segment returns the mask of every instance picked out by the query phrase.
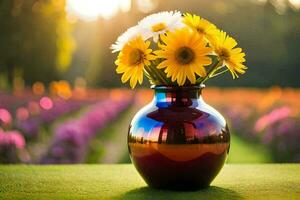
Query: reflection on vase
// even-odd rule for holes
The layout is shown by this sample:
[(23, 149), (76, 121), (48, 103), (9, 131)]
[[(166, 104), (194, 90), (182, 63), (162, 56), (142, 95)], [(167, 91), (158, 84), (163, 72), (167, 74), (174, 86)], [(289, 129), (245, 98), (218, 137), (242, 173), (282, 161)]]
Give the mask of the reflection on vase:
[(221, 114), (204, 102), (201, 96), (201, 92), (202, 88), (197, 86), (189, 87), (172, 87), (154, 86), (155, 94), (153, 101), (138, 112), (133, 119), (129, 129), (128, 138), (128, 147), (133, 164), (149, 186), (157, 188), (179, 189), (190, 190), (208, 187), (222, 167), (225, 161), (229, 150), (230, 142), (230, 135), (225, 121)]

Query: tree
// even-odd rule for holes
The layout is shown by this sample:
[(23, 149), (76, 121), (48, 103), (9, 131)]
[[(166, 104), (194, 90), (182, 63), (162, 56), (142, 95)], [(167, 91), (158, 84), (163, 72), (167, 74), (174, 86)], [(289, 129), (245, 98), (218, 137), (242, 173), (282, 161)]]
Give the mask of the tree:
[(0, 0), (0, 73), (6, 73), (11, 85), (15, 70), (22, 71), (25, 82), (30, 83), (40, 80), (41, 81), (48, 82), (59, 77), (61, 73), (70, 65), (75, 44), (71, 35), (71, 26), (66, 19), (65, 0)]

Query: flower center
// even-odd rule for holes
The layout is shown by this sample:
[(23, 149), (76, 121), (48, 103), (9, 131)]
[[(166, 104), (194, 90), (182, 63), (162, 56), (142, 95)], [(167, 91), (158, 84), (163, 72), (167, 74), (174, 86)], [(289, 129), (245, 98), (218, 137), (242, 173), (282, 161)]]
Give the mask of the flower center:
[(140, 64), (143, 60), (143, 55), (144, 55), (142, 51), (139, 49), (133, 49), (129, 55), (129, 64), (131, 65), (135, 65)]
[(195, 58), (195, 54), (193, 50), (191, 48), (187, 47), (182, 47), (178, 49), (175, 53), (175, 57), (178, 62), (183, 65), (191, 63), (194, 59)]
[(196, 29), (198, 33), (200, 33), (204, 34), (205, 32), (205, 30), (201, 27), (197, 27)]
[(219, 53), (218, 53), (221, 59), (226, 60), (230, 57), (230, 53), (229, 50), (228, 50), (224, 48), (222, 48)]
[(152, 26), (152, 31), (154, 32), (158, 32), (163, 30), (167, 28), (166, 27), (165, 23), (159, 23)]

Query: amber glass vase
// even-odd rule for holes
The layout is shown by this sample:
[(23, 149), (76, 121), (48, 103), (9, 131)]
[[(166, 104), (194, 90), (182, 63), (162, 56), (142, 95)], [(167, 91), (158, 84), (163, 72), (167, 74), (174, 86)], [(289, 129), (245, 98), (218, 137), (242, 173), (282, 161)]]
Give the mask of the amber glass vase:
[(200, 86), (176, 87), (154, 86), (155, 95), (152, 101), (138, 112), (134, 117), (129, 128), (128, 139), (128, 146), (131, 159), (135, 167), (146, 182), (150, 187), (164, 189), (187, 190), (194, 190), (208, 187), (219, 172), (223, 166), (228, 154), (230, 145), (230, 134), (225, 120), (221, 114), (212, 107), (205, 103), (201, 95), (202, 91), (204, 87)]

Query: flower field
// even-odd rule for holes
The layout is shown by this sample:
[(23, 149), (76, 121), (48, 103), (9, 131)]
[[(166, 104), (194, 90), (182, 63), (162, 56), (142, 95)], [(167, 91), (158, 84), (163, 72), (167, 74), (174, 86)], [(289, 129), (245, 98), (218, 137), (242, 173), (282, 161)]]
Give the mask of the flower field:
[[(102, 135), (109, 126), (117, 127), (124, 113), (128, 113), (124, 121), (129, 123), (130, 119), (139, 108), (151, 101), (153, 90), (141, 89), (135, 92), (125, 89), (112, 89), (82, 90), (75, 89), (71, 90), (63, 90), (59, 92), (52, 92), (40, 94), (33, 90), (12, 94), (0, 93), (0, 163), (23, 163), (44, 164), (67, 163), (84, 163), (89, 155), (90, 144)], [(203, 91), (203, 96), (206, 102), (218, 109), (227, 119), (230, 125), (231, 132), (249, 144), (259, 144), (269, 149), (274, 162), (300, 162), (300, 90), (292, 89), (283, 89), (275, 87), (268, 89), (230, 89), (208, 88)], [(122, 127), (122, 138), (126, 135), (127, 129)], [(102, 145), (110, 137), (103, 137)], [(134, 112), (127, 111), (134, 108)], [(117, 142), (120, 138), (114, 138)]]

